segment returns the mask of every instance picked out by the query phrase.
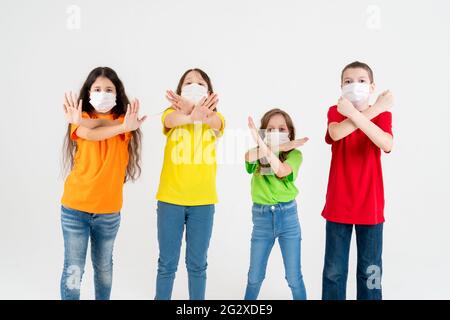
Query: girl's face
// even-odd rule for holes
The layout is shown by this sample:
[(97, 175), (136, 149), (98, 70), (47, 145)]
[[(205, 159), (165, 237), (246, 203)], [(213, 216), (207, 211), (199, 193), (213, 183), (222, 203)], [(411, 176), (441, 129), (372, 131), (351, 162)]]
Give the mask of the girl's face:
[(115, 86), (111, 80), (105, 77), (98, 77), (92, 85), (90, 89), (90, 92), (106, 92), (116, 94), (116, 90)]
[(208, 91), (210, 91), (206, 82), (202, 77), (199, 72), (195, 71), (190, 71), (186, 76), (183, 82), (182, 87), (187, 86), (185, 85), (195, 84), (193, 83), (206, 87)]
[(285, 119), (283, 115), (279, 114), (274, 114), (270, 119), (267, 125), (266, 131), (267, 130), (268, 132), (277, 131), (282, 132), (289, 133), (289, 130)]

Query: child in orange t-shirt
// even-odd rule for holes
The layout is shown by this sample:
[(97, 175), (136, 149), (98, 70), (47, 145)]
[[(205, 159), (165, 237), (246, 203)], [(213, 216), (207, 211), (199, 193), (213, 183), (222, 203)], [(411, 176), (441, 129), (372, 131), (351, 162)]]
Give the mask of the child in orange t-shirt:
[(141, 133), (139, 128), (146, 118), (138, 118), (139, 101), (135, 100), (130, 103), (126, 95), (124, 87), (114, 70), (106, 67), (99, 67), (92, 70), (81, 89), (78, 99), (74, 93), (65, 93), (64, 110), (66, 119), (69, 124), (65, 144), (65, 161), (72, 170), (66, 179), (61, 204), (61, 220), (64, 239), (64, 267), (61, 280), (61, 296), (63, 300), (80, 298), (80, 288), (85, 262), (89, 237), (91, 241), (91, 253), (94, 270), (95, 290), (96, 299), (109, 300), (112, 282), (112, 254), (114, 242), (120, 223), (120, 212), (122, 205), (122, 193), (123, 185), (128, 179), (135, 180), (140, 174), (140, 155)]

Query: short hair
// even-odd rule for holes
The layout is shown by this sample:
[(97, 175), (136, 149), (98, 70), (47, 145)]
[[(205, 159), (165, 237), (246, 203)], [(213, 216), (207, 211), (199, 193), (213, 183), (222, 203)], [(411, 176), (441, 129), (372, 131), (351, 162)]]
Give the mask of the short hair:
[(343, 76), (345, 71), (349, 69), (353, 69), (360, 68), (365, 70), (368, 72), (369, 78), (372, 84), (374, 82), (374, 78), (372, 69), (365, 63), (357, 61), (356, 61), (354, 62), (353, 62), (344, 67), (341, 74), (341, 83), (343, 80)]

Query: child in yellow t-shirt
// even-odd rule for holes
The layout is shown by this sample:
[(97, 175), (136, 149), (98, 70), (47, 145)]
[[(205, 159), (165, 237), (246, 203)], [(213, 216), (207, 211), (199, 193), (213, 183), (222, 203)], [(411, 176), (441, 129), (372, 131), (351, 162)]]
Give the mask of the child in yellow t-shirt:
[(200, 300), (205, 298), (207, 259), (207, 253), (213, 225), (214, 205), (218, 201), (216, 189), (216, 140), (223, 134), (225, 123), (224, 117), (217, 111), (218, 97), (213, 91), (211, 80), (205, 72), (199, 69), (190, 69), (184, 73), (180, 80), (176, 91), (167, 91), (167, 97), (172, 106), (165, 110), (162, 116), (163, 132), (167, 138), (164, 154), (164, 159), (157, 196), (157, 219), (159, 250), (158, 270), (155, 299), (164, 300), (171, 298), (174, 279), (178, 264), (183, 233), (186, 227), (186, 262), (188, 273), (190, 299)]

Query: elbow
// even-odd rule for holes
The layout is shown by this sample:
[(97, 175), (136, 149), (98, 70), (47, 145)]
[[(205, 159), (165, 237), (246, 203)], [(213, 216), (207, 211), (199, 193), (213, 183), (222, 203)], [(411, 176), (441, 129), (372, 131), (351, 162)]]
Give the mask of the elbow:
[(390, 153), (392, 151), (393, 147), (393, 141), (392, 136), (389, 136), (389, 137), (382, 147), (382, 150), (386, 153)]
[(385, 146), (383, 146), (382, 150), (386, 153), (390, 153), (392, 150), (392, 143), (389, 144)]
[(331, 139), (335, 142), (339, 140), (339, 137), (337, 136), (335, 131), (331, 129), (329, 129), (328, 132)]
[(290, 175), (292, 171), (292, 169), (290, 167), (286, 168), (283, 164), (275, 173), (276, 176), (281, 179)]

